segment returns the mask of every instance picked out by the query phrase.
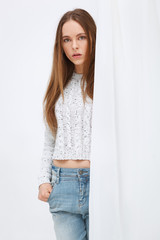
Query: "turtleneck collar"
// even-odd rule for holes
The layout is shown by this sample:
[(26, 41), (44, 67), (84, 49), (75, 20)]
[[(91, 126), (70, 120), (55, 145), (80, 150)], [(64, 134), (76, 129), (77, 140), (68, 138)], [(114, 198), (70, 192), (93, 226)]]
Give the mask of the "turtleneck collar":
[(81, 79), (83, 75), (82, 73), (76, 73), (74, 70), (73, 73), (73, 77), (78, 78), (76, 79)]

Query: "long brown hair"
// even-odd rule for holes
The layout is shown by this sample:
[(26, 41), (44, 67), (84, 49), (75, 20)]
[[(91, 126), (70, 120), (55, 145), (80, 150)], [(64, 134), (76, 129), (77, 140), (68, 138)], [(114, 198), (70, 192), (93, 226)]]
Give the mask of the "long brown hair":
[[(73, 11), (69, 11), (64, 14), (60, 20), (57, 28), (54, 48), (53, 55), (53, 60), (52, 69), (49, 81), (43, 102), (43, 115), (44, 119), (47, 123), (51, 130), (54, 136), (56, 136), (57, 126), (57, 120), (55, 114), (55, 105), (58, 98), (61, 93), (64, 101), (64, 96), (63, 91), (68, 82), (72, 76), (74, 69), (74, 64), (68, 59), (63, 50), (62, 45), (62, 28), (64, 23), (70, 20), (74, 20), (80, 24), (84, 30), (87, 36), (88, 42), (88, 47), (86, 55), (87, 56), (84, 65), (81, 86), (84, 105), (86, 100), (86, 93), (93, 101), (94, 83), (94, 74), (95, 54), (96, 32), (96, 25), (93, 19), (90, 14), (86, 11), (82, 9), (74, 9)], [(84, 91), (85, 81), (86, 83), (86, 88)]]

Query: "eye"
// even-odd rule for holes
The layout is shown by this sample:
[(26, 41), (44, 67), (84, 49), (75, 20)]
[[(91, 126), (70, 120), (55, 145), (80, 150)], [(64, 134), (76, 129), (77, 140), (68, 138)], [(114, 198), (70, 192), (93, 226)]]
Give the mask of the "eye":
[(70, 39), (65, 39), (62, 41), (67, 42), (69, 41), (65, 41)]
[(83, 36), (80, 36), (80, 38), (85, 39), (87, 37)]

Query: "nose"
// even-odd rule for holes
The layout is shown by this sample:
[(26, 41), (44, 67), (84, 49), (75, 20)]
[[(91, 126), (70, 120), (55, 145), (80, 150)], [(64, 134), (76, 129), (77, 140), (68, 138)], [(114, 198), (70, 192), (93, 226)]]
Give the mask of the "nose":
[(76, 40), (73, 40), (72, 44), (72, 48), (75, 49), (79, 48), (78, 47), (78, 44)]

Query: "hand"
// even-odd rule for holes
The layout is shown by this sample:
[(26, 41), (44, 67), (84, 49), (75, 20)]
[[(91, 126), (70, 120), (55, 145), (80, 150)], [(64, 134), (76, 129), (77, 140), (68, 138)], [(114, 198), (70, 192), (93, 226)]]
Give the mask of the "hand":
[(44, 183), (39, 186), (39, 191), (38, 198), (39, 200), (47, 202), (48, 199), (53, 187), (52, 186), (50, 183)]

